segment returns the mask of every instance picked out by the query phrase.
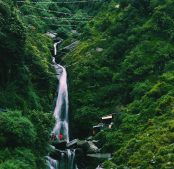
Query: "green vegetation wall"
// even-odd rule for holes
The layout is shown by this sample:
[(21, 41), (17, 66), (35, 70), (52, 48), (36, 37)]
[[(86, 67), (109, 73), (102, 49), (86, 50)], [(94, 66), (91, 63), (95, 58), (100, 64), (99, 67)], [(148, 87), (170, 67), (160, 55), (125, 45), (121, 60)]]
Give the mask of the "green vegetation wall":
[(100, 132), (95, 139), (100, 139), (104, 145), (101, 151), (114, 153), (113, 159), (105, 164), (105, 168), (158, 168), (174, 168), (174, 163), (172, 151), (173, 151), (173, 105), (174, 92), (173, 88), (174, 58), (174, 41), (173, 37), (174, 17), (174, 2), (170, 0), (158, 1), (154, 0), (128, 1), (119, 0), (121, 1), (113, 1), (99, 13), (93, 21), (89, 22), (84, 33), (81, 37), (81, 42), (72, 54), (67, 55), (64, 60), (68, 67), (70, 92), (70, 96), (73, 118), (72, 124), (73, 130), (73, 134), (78, 137), (84, 137), (91, 134), (91, 130), (92, 126), (100, 122), (100, 117), (107, 114), (116, 113), (115, 123), (115, 127), (111, 130)]
[[(46, 167), (44, 158), (48, 153), (49, 135), (55, 122), (52, 118), (53, 100), (57, 82), (56, 82), (54, 69), (51, 64), (51, 55), (50, 50), (53, 50), (53, 41), (44, 34), (49, 31), (57, 32), (60, 37), (65, 39), (65, 44), (71, 43), (74, 39), (79, 38), (77, 35), (73, 35), (72, 30), (76, 29), (78, 34), (80, 34), (82, 29), (98, 10), (97, 7), (101, 6), (102, 2), (94, 2), (87, 4), (87, 6), (80, 4), (64, 4), (46, 3), (32, 3), (31, 0), (18, 2), (15, 0), (0, 0), (0, 168), (5, 169), (43, 169)], [(89, 18), (87, 12), (90, 12), (91, 16)], [(84, 29), (88, 31), (88, 27)], [(67, 18), (66, 20), (62, 18)]]
[(9, 168), (10, 169), (34, 169), (45, 168), (45, 162), (44, 157), (48, 152), (49, 135), (54, 124), (51, 112), (52, 106), (53, 94), (56, 88), (56, 83), (54, 70), (51, 65), (51, 55), (50, 50), (52, 46), (52, 41), (45, 35), (31, 29), (28, 29), (23, 21), (16, 8), (11, 0), (0, 1), (0, 168), (3, 169)]
[[(74, 137), (85, 137), (91, 134), (92, 125), (99, 123), (102, 115), (116, 113), (114, 129), (101, 132), (95, 137), (103, 143), (102, 151), (114, 153), (112, 160), (105, 163), (105, 168), (174, 168), (173, 153), (173, 120), (174, 74), (174, 36), (173, 32), (174, 22), (174, 2), (170, 0), (121, 0), (111, 1), (84, 6), (80, 5), (75, 7), (71, 5), (64, 6), (58, 5), (48, 5), (31, 4), (29, 0), (23, 4), (18, 4), (18, 10), (14, 5), (14, 1), (8, 0), (0, 1), (0, 107), (6, 109), (0, 112), (0, 168), (25, 169), (44, 169), (44, 162), (43, 158), (47, 153), (48, 137), (54, 123), (50, 112), (56, 83), (55, 76), (51, 63), (51, 55), (52, 41), (44, 33), (50, 29), (57, 32), (60, 36), (66, 40), (63, 46), (77, 40), (81, 41), (75, 50), (64, 57), (63, 61), (68, 67), (70, 99), (72, 120), (71, 125)], [(60, 17), (65, 17), (66, 13), (71, 13), (70, 19), (74, 21), (62, 21)], [(74, 20), (85, 17), (91, 22), (83, 23)], [(72, 37), (71, 29), (75, 29), (81, 34)], [(58, 17), (53, 20), (44, 20), (43, 17)], [(57, 27), (64, 24), (68, 26)], [(90, 13), (89, 17), (86, 12)], [(54, 12), (59, 11), (63, 13)]]

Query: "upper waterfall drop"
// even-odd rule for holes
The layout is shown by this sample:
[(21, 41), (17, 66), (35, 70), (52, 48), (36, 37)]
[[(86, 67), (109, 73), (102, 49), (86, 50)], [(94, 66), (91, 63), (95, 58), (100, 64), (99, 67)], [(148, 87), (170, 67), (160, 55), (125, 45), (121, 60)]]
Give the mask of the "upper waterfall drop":
[[(59, 86), (57, 92), (57, 98), (56, 105), (54, 111), (54, 116), (56, 120), (56, 124), (53, 130), (53, 132), (54, 134), (59, 136), (62, 135), (64, 141), (70, 142), (69, 141), (69, 133), (68, 116), (68, 104), (69, 106), (68, 95), (67, 78), (67, 76), (66, 69), (62, 66), (58, 64), (55, 62), (55, 58), (53, 56), (53, 62), (55, 70), (56, 70), (57, 78), (59, 81)], [(54, 53), (56, 56), (57, 52), (57, 45), (61, 43), (61, 39), (60, 41), (55, 43), (54, 46)]]

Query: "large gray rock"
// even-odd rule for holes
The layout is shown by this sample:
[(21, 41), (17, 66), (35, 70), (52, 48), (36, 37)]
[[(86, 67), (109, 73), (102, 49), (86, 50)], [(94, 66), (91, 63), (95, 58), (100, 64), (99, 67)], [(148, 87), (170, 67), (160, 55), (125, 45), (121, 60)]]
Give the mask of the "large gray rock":
[(92, 141), (88, 141), (89, 147), (88, 151), (86, 152), (89, 153), (98, 153), (100, 150), (99, 149)]
[(92, 144), (93, 143), (98, 147), (100, 147), (100, 143), (99, 140), (92, 140)]
[(89, 136), (86, 140), (88, 141), (92, 141), (93, 140), (93, 136)]
[(80, 148), (82, 148), (84, 152), (87, 152), (89, 148), (89, 146), (88, 141), (84, 140), (79, 140), (77, 143), (77, 147)]
[(77, 142), (77, 147), (82, 148), (85, 153), (98, 153), (99, 151), (99, 149), (92, 141), (80, 140)]
[(77, 139), (75, 139), (73, 140), (68, 143), (67, 143), (66, 147), (69, 149), (70, 148), (76, 148), (77, 146), (77, 142), (80, 140)]

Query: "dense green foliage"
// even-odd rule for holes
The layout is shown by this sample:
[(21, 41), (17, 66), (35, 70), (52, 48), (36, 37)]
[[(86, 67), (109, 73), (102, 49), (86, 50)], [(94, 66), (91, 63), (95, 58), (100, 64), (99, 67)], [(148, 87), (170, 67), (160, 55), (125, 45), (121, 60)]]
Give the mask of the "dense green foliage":
[(31, 31), (27, 30), (25, 24), (11, 0), (0, 1), (0, 74), (0, 147), (0, 169), (34, 169), (45, 168), (45, 162), (42, 158), (48, 153), (47, 150), (49, 139), (49, 135), (54, 124), (54, 121), (50, 112), (54, 93), (56, 85), (56, 81), (54, 77), (54, 70), (51, 65), (51, 57), (50, 48), (52, 45), (52, 41), (45, 35), (35, 31)]
[(173, 99), (174, 95), (173, 82), (173, 77), (174, 70), (173, 66), (174, 52), (173, 30), (174, 18), (174, 2), (170, 0), (157, 1), (155, 0), (143, 0), (139, 1), (129, 0), (119, 0), (111, 3), (103, 8), (94, 21), (89, 22), (82, 35), (83, 39), (74, 52), (66, 56), (64, 60), (68, 66), (71, 104), (73, 113), (72, 127), (74, 136), (82, 137), (91, 134), (91, 126), (100, 122), (99, 118), (104, 115), (116, 112), (115, 127), (111, 130), (102, 131), (95, 137), (103, 142), (102, 152), (110, 152), (114, 154), (113, 159), (105, 163), (105, 168), (111, 169), (112, 168), (172, 168), (174, 167), (173, 153)]
[[(0, 0), (0, 169), (42, 169), (46, 168), (44, 157), (48, 154), (49, 136), (54, 124), (51, 112), (53, 108), (53, 104), (54, 94), (56, 90), (56, 82), (55, 73), (51, 63), (51, 51), (53, 47), (53, 40), (45, 34), (48, 32), (53, 32), (58, 33), (59, 37), (64, 38), (67, 44), (77, 37), (81, 30), (89, 19), (87, 12), (90, 12), (92, 16), (96, 13), (92, 10), (102, 3), (93, 3), (86, 8), (84, 4), (65, 4), (45, 3), (31, 3), (36, 1), (31, 0), (20, 2), (13, 0)], [(77, 33), (70, 32), (74, 29), (77, 29)]]
[[(25, 28), (24, 23), (20, 20), (15, 8), (13, 6), (1, 1), (1, 7), (3, 7), (1, 18), (2, 22), (0, 36), (1, 34), (1, 38), (0, 51), (1, 55), (0, 60), (0, 70), (1, 75), (0, 78), (0, 87), (2, 92), (0, 94), (0, 101), (1, 105), (5, 108), (22, 108), (27, 110), (27, 108), (33, 109), (36, 108), (42, 111), (41, 107), (46, 106), (44, 107), (48, 112), (49, 108), (50, 102), (52, 98), (51, 94), (55, 86), (53, 77), (53, 70), (50, 64), (51, 60), (50, 47), (51, 42), (45, 35), (34, 32), (28, 32)], [(43, 100), (40, 96), (44, 96)], [(43, 83), (41, 88), (40, 83)]]
[(16, 1), (8, 0), (0, 0), (0, 106), (8, 110), (0, 113), (0, 169), (44, 169), (44, 163), (43, 157), (47, 154), (48, 137), (54, 122), (50, 112), (56, 86), (55, 74), (51, 65), (51, 55), (52, 41), (44, 34), (48, 31), (56, 32), (64, 41), (59, 54), (64, 55), (63, 48), (76, 40), (80, 40), (78, 46), (70, 53), (59, 59), (67, 66), (69, 81), (71, 120), (71, 130), (74, 137), (85, 137), (91, 134), (92, 125), (99, 123), (102, 115), (117, 113), (114, 122), (114, 128), (110, 130), (104, 130), (96, 135), (96, 139), (100, 139), (103, 146), (101, 151), (113, 153), (113, 159), (104, 163), (104, 168), (108, 169), (125, 168), (170, 168), (174, 168), (173, 148), (174, 136), (174, 112), (173, 108), (174, 88), (174, 35), (173, 31), (174, 23), (174, 2), (170, 0), (115, 0), (104, 2), (94, 2), (86, 4), (43, 4), (27, 1), (16, 5)]

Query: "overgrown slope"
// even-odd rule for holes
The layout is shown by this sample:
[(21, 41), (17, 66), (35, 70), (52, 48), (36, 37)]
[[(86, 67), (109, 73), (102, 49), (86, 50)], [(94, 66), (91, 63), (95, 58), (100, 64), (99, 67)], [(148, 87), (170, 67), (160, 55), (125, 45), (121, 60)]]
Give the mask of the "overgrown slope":
[(84, 137), (90, 134), (92, 125), (99, 123), (99, 118), (103, 115), (113, 113), (117, 113), (115, 121), (115, 126), (112, 130), (101, 132), (97, 135), (97, 139), (101, 139), (104, 145), (102, 149), (105, 152), (109, 152), (114, 153), (113, 159), (109, 162), (105, 163), (105, 168), (168, 168), (174, 168), (173, 152), (173, 112), (174, 80), (174, 41), (173, 37), (174, 17), (174, 3), (170, 0), (159, 1), (151, 0), (144, 0), (138, 1), (134, 0), (120, 1), (112, 2), (99, 13), (94, 21), (90, 22), (82, 36), (83, 40), (72, 54), (66, 56), (64, 60), (69, 67), (70, 91), (71, 104), (74, 118), (72, 122), (74, 135), (78, 137)]
[[(1, 107), (7, 109), (0, 112), (0, 169), (37, 169), (45, 167), (43, 158), (47, 153), (48, 138), (53, 125), (50, 112), (56, 82), (54, 76), (54, 72), (50, 64), (51, 60), (50, 50), (52, 43), (50, 39), (43, 34), (48, 31), (52, 30), (65, 39), (64, 46), (77, 39), (81, 41), (77, 48), (72, 52), (64, 57), (63, 61), (67, 66), (69, 78), (69, 86), (72, 118), (71, 125), (74, 137), (85, 137), (91, 134), (92, 125), (97, 124), (101, 116), (117, 112), (114, 129), (101, 132), (95, 137), (103, 143), (102, 151), (114, 153), (112, 160), (105, 162), (105, 168), (157, 168), (174, 168), (173, 152), (174, 132), (173, 90), (174, 80), (174, 36), (173, 32), (174, 22), (174, 2), (170, 0), (121, 0), (101, 2), (86, 5), (67, 5), (33, 4), (29, 1), (13, 6), (16, 1), (6, 0), (0, 0), (0, 103)], [(75, 29), (81, 34), (75, 35), (70, 31)], [(92, 19), (89, 23), (78, 21), (83, 19), (87, 20)], [(67, 17), (67, 12), (69, 19), (63, 20), (61, 18)], [(94, 19), (90, 18), (97, 15)]]
[(43, 158), (48, 152), (47, 150), (49, 139), (49, 135), (53, 127), (54, 121), (50, 112), (54, 93), (56, 85), (55, 75), (54, 70), (51, 65), (51, 58), (50, 47), (52, 47), (52, 41), (43, 34), (26, 30), (26, 27), (18, 14), (17, 10), (11, 0), (0, 1), (0, 168), (3, 169), (9, 168), (10, 169), (34, 169), (45, 168), (45, 162)]
[(53, 49), (53, 41), (45, 34), (48, 32), (58, 33), (58, 36), (68, 41), (64, 42), (68, 44), (74, 39), (78, 36), (70, 31), (76, 29), (79, 35), (80, 31), (89, 19), (87, 12), (90, 12), (92, 16), (97, 12), (93, 10), (103, 2), (93, 2), (86, 7), (85, 4), (67, 4), (55, 3), (51, 0), (46, 3), (34, 3), (37, 1), (31, 0), (24, 1), (8, 0), (0, 0), (0, 169), (42, 169), (46, 168), (46, 161), (44, 158), (48, 153), (49, 136), (54, 124), (52, 116), (54, 94), (57, 86), (54, 69), (51, 65), (51, 52)]

